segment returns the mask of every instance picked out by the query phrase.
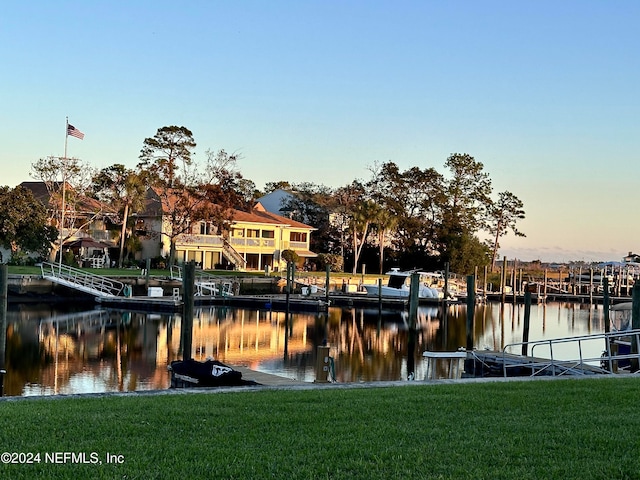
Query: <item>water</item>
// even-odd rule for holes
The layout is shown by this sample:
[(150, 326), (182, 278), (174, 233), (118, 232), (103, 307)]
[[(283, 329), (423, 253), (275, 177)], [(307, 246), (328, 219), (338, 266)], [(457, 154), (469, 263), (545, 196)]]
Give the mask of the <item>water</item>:
[[(285, 326), (285, 313), (220, 307), (195, 309), (192, 357), (200, 361), (210, 357), (230, 365), (245, 366), (255, 370), (309, 382), (315, 380), (315, 357), (317, 346), (327, 340), (335, 365), (335, 378), (339, 382), (406, 380), (411, 364), (415, 364), (415, 378), (425, 378), (426, 366), (421, 354), (424, 350), (451, 351), (466, 345), (466, 306), (454, 304), (446, 309), (435, 307), (419, 307), (414, 355), (408, 355), (409, 334), (407, 312), (385, 311), (380, 317), (377, 310), (330, 308), (328, 312), (316, 314), (302, 313), (292, 314), (290, 324)], [(6, 358), (5, 395), (19, 396), (168, 389), (170, 379), (166, 366), (173, 360), (180, 359), (180, 314), (153, 314), (103, 310), (80, 311), (57, 306), (25, 305), (11, 306), (8, 315)], [(604, 330), (603, 307), (566, 303), (532, 305), (529, 339), (535, 340), (600, 333)], [(476, 306), (474, 340), (477, 349), (502, 350), (506, 345), (522, 341), (525, 306), (490, 304)], [(554, 351), (555, 358), (572, 358), (576, 354), (568, 346)], [(603, 345), (589, 346), (585, 355), (599, 357)]]

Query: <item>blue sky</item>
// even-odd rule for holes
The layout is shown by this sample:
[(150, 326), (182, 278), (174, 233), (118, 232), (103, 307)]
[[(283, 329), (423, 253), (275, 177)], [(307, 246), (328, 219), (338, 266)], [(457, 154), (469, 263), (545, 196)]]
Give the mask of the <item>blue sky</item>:
[(433, 167), (444, 173), (445, 159), (453, 152), (472, 154), (492, 177), (495, 194), (508, 189), (524, 201), (527, 218), (519, 225), (527, 238), (504, 237), (500, 254), (529, 261), (617, 260), (630, 251), (640, 252), (640, 222), (633, 220), (639, 161), (640, 51), (637, 33), (640, 8), (638, 1), (306, 1), (135, 1), (127, 2), (11, 2), (3, 6), (0, 22), (0, 119), (0, 161), (3, 168), (1, 184), (12, 186), (29, 179), (30, 165), (43, 156), (64, 154), (65, 117), (87, 136), (82, 141), (70, 137), (68, 153), (99, 169), (119, 162), (134, 168), (144, 139), (164, 125), (183, 125), (191, 129), (197, 143), (195, 159), (204, 160), (207, 148), (241, 153), (240, 172), (261, 187), (268, 181), (310, 181), (336, 187), (368, 177), (370, 164), (391, 160), (402, 168)]

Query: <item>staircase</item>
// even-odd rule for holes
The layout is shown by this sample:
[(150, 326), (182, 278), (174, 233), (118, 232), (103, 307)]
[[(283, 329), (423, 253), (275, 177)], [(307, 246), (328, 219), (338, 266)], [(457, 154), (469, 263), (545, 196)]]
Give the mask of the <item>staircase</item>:
[(227, 239), (223, 239), (223, 248), (222, 252), (225, 258), (236, 266), (236, 269), (246, 269), (246, 261), (242, 255), (229, 243)]

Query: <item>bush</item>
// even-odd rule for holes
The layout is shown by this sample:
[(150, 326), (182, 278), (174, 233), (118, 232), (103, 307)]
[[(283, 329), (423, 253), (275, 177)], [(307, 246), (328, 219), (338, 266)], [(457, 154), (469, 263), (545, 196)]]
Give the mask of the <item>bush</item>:
[(344, 267), (344, 260), (342, 256), (335, 254), (318, 254), (318, 255), (315, 261), (317, 266), (317, 270), (326, 270), (327, 264), (330, 268), (330, 272), (342, 272)]
[(282, 259), (283, 259), (288, 262), (292, 262), (295, 264), (299, 263), (300, 258), (298, 254), (295, 251), (291, 250), (284, 250), (281, 255)]

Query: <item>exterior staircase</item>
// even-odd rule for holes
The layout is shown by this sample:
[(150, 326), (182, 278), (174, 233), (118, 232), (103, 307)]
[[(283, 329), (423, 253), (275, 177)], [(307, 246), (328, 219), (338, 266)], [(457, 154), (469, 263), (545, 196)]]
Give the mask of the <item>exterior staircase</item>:
[(242, 255), (229, 243), (227, 239), (223, 239), (223, 247), (222, 252), (225, 258), (236, 266), (236, 269), (246, 269), (246, 261)]

